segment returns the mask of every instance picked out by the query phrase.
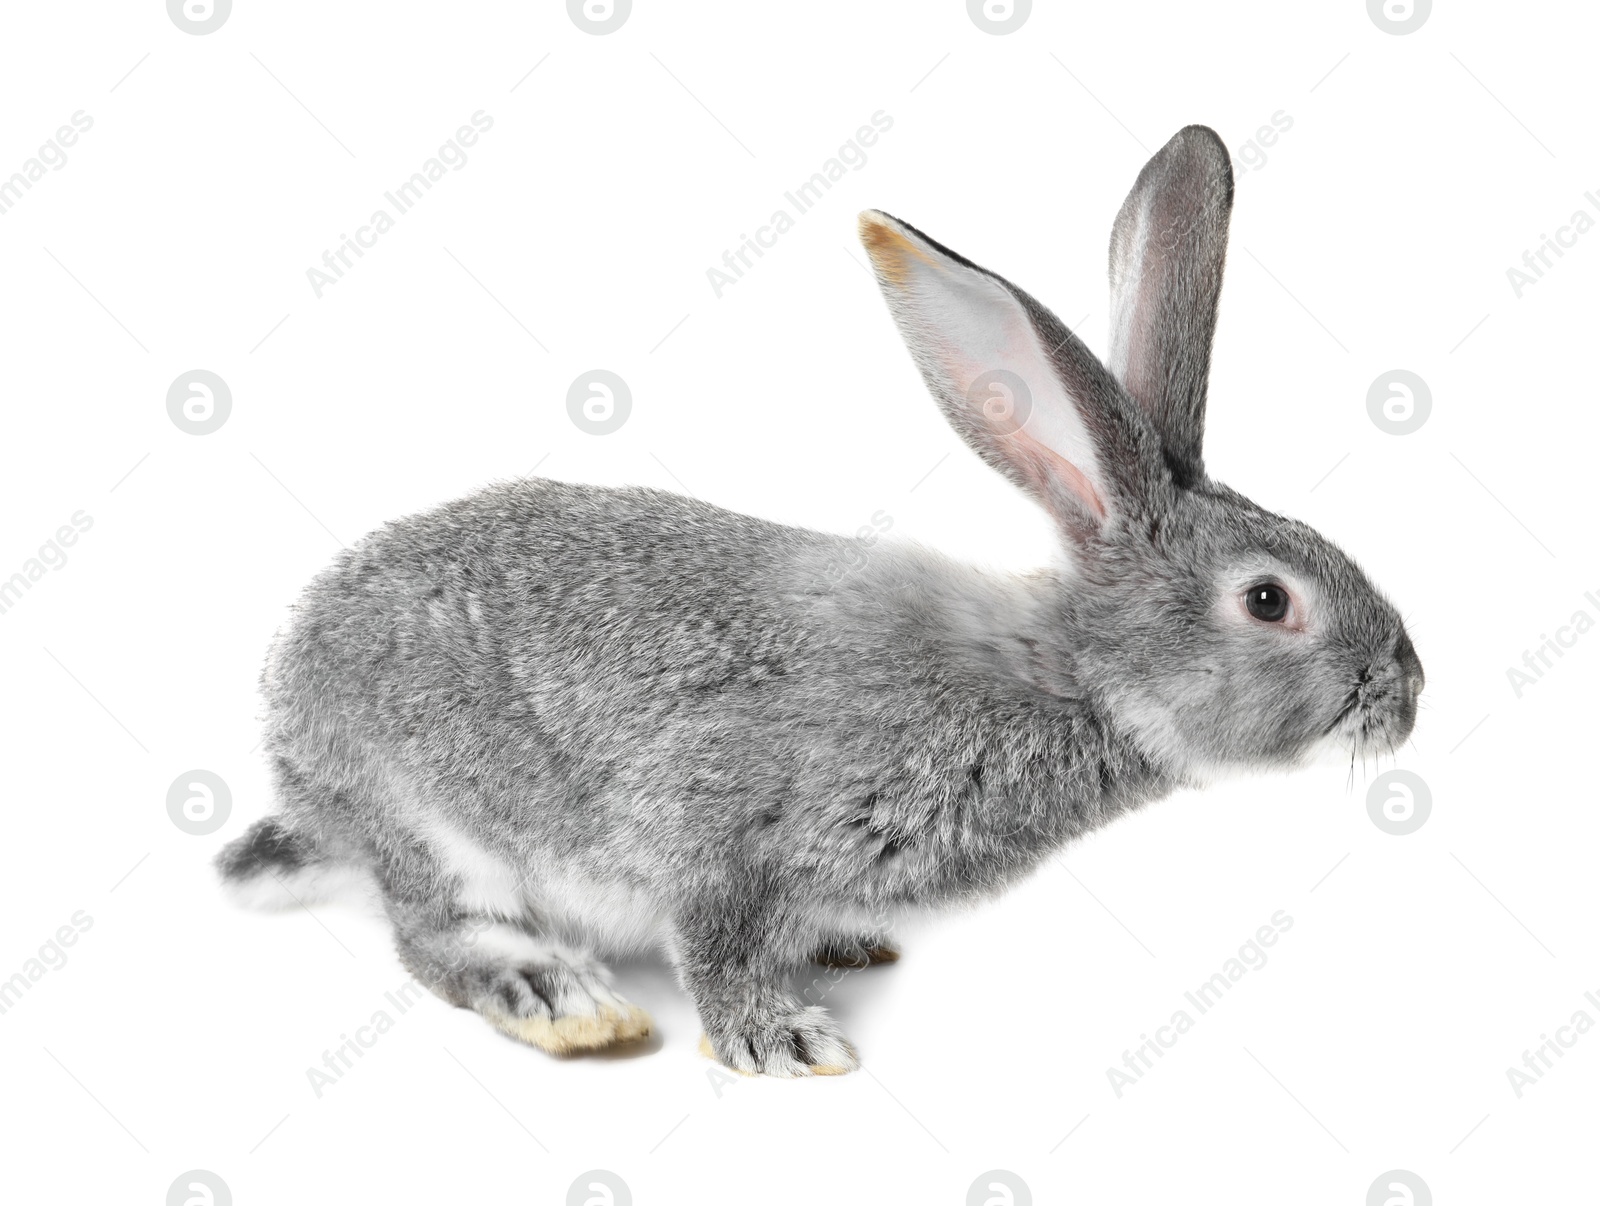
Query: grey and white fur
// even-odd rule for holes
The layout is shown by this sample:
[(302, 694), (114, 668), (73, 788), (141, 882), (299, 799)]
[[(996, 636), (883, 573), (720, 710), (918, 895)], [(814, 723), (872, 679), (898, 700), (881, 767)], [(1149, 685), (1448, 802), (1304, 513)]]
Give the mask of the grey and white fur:
[[(1061, 564), (1018, 577), (980, 571), (908, 543), (885, 543), (861, 560), (841, 537), (782, 526), (653, 489), (606, 489), (533, 479), (498, 486), (375, 531), (314, 580), (272, 648), (263, 679), (279, 811), (224, 849), (218, 864), (231, 887), (260, 898), (358, 876), (377, 886), (405, 965), (437, 994), (517, 1037), (563, 1054), (641, 1038), (651, 1021), (617, 993), (600, 955), (661, 949), (697, 1006), (711, 1054), (739, 1071), (789, 1076), (852, 1070), (858, 1057), (826, 1010), (807, 1006), (791, 985), (812, 958), (862, 964), (894, 956), (879, 931), (898, 914), (990, 896), (1077, 836), (1219, 769), (1294, 766), (1331, 742), (1361, 753), (1392, 749), (1411, 732), (1424, 675), (1398, 614), (1347, 556), (1308, 527), (1270, 513), (1206, 475), (1201, 452), (1207, 377), (1233, 190), (1228, 153), (1213, 131), (1182, 130), (1143, 168), (1111, 234), (1112, 338), (1108, 365), (1025, 292), (879, 211), (861, 215), (861, 233), (892, 315), (947, 420), (981, 456), (1044, 506), (1061, 531)], [(1259, 618), (1246, 596), (1263, 585), (1281, 592), (1282, 618)], [(1009, 389), (972, 388), (998, 369)]]

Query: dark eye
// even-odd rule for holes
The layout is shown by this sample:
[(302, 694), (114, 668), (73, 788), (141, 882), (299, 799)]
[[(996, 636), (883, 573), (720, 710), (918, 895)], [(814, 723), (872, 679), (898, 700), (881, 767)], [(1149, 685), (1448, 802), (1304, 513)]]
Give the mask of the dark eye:
[(1268, 582), (1255, 585), (1247, 591), (1245, 599), (1247, 609), (1252, 616), (1262, 621), (1275, 623), (1283, 621), (1288, 614), (1290, 601), (1287, 591), (1277, 584)]

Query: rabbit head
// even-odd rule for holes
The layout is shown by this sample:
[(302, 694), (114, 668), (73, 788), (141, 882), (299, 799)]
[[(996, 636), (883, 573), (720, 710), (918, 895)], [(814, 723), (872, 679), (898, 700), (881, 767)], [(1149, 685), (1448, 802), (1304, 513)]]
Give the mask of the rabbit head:
[(1393, 749), (1412, 731), (1424, 673), (1398, 613), (1345, 554), (1306, 525), (1275, 515), (1207, 476), (1201, 454), (1207, 381), (1233, 191), (1229, 154), (1214, 131), (1195, 125), (1180, 131), (1144, 168), (1115, 221), (1110, 247), (1111, 342), (1104, 365), (1053, 314), (1020, 289), (880, 211), (863, 213), (859, 229), (895, 321), (945, 418), (981, 457), (1046, 507), (1060, 529), (1070, 567), (1055, 578), (1040, 612), (1053, 657), (1160, 766), (1189, 778), (1223, 767), (1294, 764), (1333, 742), (1362, 754)]

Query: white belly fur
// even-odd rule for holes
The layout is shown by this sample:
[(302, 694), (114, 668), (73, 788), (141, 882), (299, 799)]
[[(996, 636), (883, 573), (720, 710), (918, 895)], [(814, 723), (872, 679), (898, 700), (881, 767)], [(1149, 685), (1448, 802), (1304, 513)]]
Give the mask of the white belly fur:
[(423, 838), (456, 882), (455, 903), (466, 911), (512, 921), (529, 921), (572, 944), (598, 953), (615, 954), (661, 948), (667, 937), (666, 920), (648, 897), (627, 887), (568, 871), (541, 871), (530, 875), (489, 851), (438, 818), (429, 818), (419, 826)]

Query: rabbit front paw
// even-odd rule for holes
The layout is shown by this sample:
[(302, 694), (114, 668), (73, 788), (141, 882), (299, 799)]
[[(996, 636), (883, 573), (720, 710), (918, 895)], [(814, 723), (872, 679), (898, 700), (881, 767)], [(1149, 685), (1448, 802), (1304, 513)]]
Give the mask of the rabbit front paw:
[(900, 950), (885, 939), (869, 935), (853, 936), (830, 938), (812, 957), (812, 962), (826, 967), (838, 969), (860, 969), (895, 962), (900, 958)]
[(855, 1051), (831, 1017), (820, 1007), (797, 1006), (768, 1015), (747, 1017), (714, 1026), (701, 1038), (700, 1051), (742, 1074), (792, 1077), (839, 1075), (859, 1069), (860, 1063)]

